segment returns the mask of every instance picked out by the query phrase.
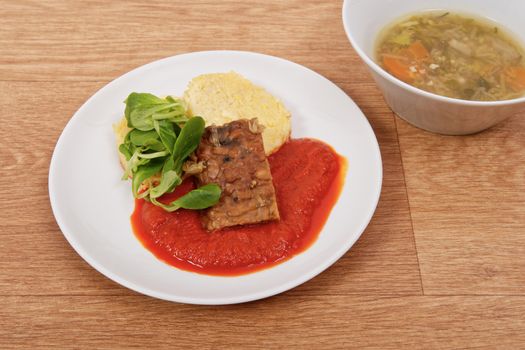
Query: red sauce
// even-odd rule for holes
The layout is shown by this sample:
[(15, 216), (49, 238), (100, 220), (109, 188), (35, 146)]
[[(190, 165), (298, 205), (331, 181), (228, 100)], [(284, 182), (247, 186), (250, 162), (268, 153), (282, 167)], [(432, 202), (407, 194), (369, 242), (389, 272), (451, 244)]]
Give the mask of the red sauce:
[[(183, 209), (170, 213), (144, 200), (136, 200), (132, 220), (133, 230), (141, 243), (158, 258), (173, 266), (185, 270), (211, 275), (228, 276), (246, 274), (276, 265), (304, 251), (315, 241), (339, 195), (343, 184), (346, 162), (329, 146), (319, 141), (308, 139), (295, 139), (286, 143), (275, 153), (270, 156), (269, 159), (281, 220), (273, 222), (235, 227), (209, 232), (202, 228), (199, 218), (199, 212)], [(163, 196), (162, 201), (170, 202), (192, 189), (194, 184), (190, 181), (186, 181), (173, 193)]]

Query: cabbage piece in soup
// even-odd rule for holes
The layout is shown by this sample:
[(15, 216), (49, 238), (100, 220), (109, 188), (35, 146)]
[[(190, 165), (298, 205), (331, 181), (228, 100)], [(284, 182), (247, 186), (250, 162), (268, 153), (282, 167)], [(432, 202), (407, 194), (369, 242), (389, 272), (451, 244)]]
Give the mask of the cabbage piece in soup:
[(440, 95), (459, 99), (485, 101), (506, 100), (523, 96), (525, 92), (525, 60), (523, 47), (499, 26), (489, 21), (447, 12), (436, 12), (432, 11), (414, 15), (395, 22), (387, 27), (380, 33), (376, 48), (376, 60), (385, 70), (399, 79), (418, 88)]

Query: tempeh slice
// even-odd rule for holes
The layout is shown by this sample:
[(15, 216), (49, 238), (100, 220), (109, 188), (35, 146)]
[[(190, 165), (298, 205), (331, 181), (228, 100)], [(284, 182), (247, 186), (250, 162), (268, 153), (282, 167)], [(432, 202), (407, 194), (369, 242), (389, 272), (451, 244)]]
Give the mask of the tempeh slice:
[(279, 215), (273, 183), (269, 165), (264, 151), (261, 133), (261, 128), (256, 119), (247, 120), (243, 119), (219, 126), (211, 126), (207, 127), (196, 152), (197, 161), (204, 163), (205, 168), (197, 177), (200, 186), (214, 182), (222, 188), (222, 194), (219, 203), (205, 211), (202, 216), (203, 226), (208, 230), (214, 230), (232, 226), (257, 223), (279, 219)]

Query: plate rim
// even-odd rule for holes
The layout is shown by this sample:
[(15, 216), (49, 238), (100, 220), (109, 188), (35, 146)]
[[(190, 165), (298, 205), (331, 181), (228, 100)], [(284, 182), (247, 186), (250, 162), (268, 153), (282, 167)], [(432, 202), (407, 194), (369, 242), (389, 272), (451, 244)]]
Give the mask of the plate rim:
[[(48, 184), (49, 198), (53, 214), (60, 229), (67, 241), (79, 256), (94, 269), (106, 277), (122, 286), (141, 294), (167, 301), (190, 304), (203, 305), (225, 305), (243, 303), (266, 298), (282, 293), (298, 286), (312, 279), (330, 267), (352, 248), (368, 226), (376, 211), (382, 191), (383, 175), (383, 168), (381, 152), (375, 133), (367, 117), (349, 95), (344, 92), (340, 87), (324, 76), (305, 66), (283, 58), (251, 51), (227, 50), (203, 50), (183, 53), (158, 59), (137, 67), (108, 82), (94, 93), (78, 108), (62, 130), (54, 148), (50, 163), (48, 175)], [(282, 63), (289, 64), (315, 75), (325, 81), (340, 93), (344, 94), (350, 103), (359, 110), (368, 130), (373, 137), (374, 152), (377, 157), (377, 169), (378, 180), (375, 184), (373, 196), (373, 207), (356, 232), (354, 239), (349, 240), (330, 256), (330, 259), (325, 259), (313, 269), (276, 287), (266, 289), (240, 297), (219, 297), (211, 298), (175, 296), (171, 294), (157, 291), (142, 285), (138, 285), (114, 273), (96, 260), (76, 241), (64, 219), (62, 219), (56, 196), (57, 192), (54, 188), (53, 176), (57, 171), (57, 151), (62, 145), (64, 138), (63, 136), (91, 101), (115, 84), (138, 73), (143, 70), (170, 60), (195, 55), (215, 55), (217, 54), (236, 55), (257, 57), (269, 60), (276, 60)]]

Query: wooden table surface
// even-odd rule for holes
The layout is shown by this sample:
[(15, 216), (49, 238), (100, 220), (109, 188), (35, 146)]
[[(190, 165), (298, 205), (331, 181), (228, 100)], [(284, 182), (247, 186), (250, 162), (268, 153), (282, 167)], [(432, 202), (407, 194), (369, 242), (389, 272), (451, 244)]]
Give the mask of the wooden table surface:
[[(0, 155), (1, 196), (0, 209), (0, 348), (40, 349), (187, 348), (216, 349), (347, 348), (368, 349), (525, 349), (525, 115), (516, 116), (481, 134), (463, 137), (448, 137), (431, 134), (408, 125), (389, 110), (364, 66), (347, 41), (341, 22), (341, 1), (326, 0), (218, 1), (47, 1), (0, 1), (0, 137), (2, 144)], [(384, 183), (380, 202), (372, 222), (355, 246), (327, 271), (299, 287), (272, 298), (239, 305), (217, 307), (185, 305), (153, 299), (123, 288), (94, 270), (77, 255), (61, 234), (50, 209), (47, 184), (50, 156), (63, 127), (82, 103), (105, 84), (131, 69), (157, 59), (186, 52), (216, 49), (250, 50), (277, 56), (305, 65), (332, 80), (356, 101), (368, 118), (379, 140), (384, 164)]]

